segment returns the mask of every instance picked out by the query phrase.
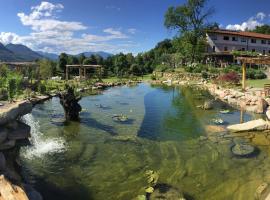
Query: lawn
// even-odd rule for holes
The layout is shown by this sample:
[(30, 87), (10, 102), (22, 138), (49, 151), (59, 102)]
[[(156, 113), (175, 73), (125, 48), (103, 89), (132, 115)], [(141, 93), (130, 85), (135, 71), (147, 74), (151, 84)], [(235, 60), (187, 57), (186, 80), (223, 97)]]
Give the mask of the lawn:
[(270, 79), (262, 79), (260, 80), (247, 80), (247, 86), (257, 88), (263, 88), (264, 86), (264, 84), (270, 84)]

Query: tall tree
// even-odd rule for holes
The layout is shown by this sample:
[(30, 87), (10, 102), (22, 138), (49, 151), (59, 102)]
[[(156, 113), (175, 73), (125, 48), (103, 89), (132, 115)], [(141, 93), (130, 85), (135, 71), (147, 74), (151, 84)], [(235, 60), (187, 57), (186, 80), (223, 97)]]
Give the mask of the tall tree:
[(196, 55), (198, 48), (197, 46), (200, 44), (200, 40), (205, 38), (205, 30), (208, 26), (207, 21), (208, 17), (212, 15), (213, 9), (206, 8), (207, 0), (187, 0), (188, 2), (180, 6), (174, 7), (170, 7), (167, 11), (165, 15), (165, 22), (164, 24), (166, 28), (171, 29), (178, 30), (182, 37), (184, 37), (187, 43), (189, 43), (191, 48), (190, 51), (191, 57), (191, 61), (194, 62), (196, 58)]
[(58, 67), (61, 71), (61, 72), (65, 74), (66, 68), (66, 66), (68, 62), (68, 55), (65, 53), (61, 53), (59, 57), (58, 66)]
[(265, 25), (260, 26), (256, 26), (256, 27), (253, 31), (253, 32), (265, 34), (270, 34), (270, 25), (265, 24)]

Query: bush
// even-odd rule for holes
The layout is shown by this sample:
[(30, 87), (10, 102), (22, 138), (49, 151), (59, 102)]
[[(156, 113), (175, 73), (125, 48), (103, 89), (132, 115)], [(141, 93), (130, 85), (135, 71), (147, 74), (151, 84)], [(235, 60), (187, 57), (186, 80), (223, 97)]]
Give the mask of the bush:
[(156, 80), (156, 77), (153, 73), (151, 76), (151, 80)]
[(45, 94), (47, 90), (46, 85), (42, 83), (41, 82), (38, 86), (38, 92), (41, 94)]
[(219, 76), (216, 81), (221, 84), (238, 84), (240, 80), (240, 79), (239, 75), (235, 72), (230, 72)]
[(257, 70), (254, 76), (256, 80), (257, 79), (263, 79), (267, 78), (267, 76), (263, 71), (259, 70)]
[(13, 100), (16, 94), (17, 87), (15, 86), (17, 86), (16, 83), (16, 79), (14, 78), (10, 78), (8, 81), (8, 97), (10, 101)]
[(204, 71), (201, 73), (202, 78), (204, 79), (208, 79), (208, 73)]

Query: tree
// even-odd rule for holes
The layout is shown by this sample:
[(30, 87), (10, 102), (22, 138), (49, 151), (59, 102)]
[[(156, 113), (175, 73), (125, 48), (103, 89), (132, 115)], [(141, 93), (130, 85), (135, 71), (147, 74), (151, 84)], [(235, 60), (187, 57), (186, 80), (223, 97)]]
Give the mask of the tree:
[(256, 26), (256, 27), (253, 31), (253, 32), (265, 34), (270, 34), (270, 25), (265, 24), (265, 25), (260, 26)]
[(181, 36), (184, 37), (187, 43), (190, 44), (190, 53), (191, 61), (194, 62), (196, 58), (196, 54), (201, 40), (205, 38), (205, 31), (208, 26), (207, 21), (208, 17), (213, 13), (213, 9), (207, 9), (206, 6), (207, 0), (188, 0), (187, 3), (177, 7), (170, 7), (167, 11), (165, 15), (165, 20), (164, 24), (166, 28), (176, 30), (178, 30)]
[(51, 77), (52, 77), (53, 73), (53, 66), (51, 62), (52, 61), (50, 61), (46, 59), (43, 59), (39, 61), (40, 71), (40, 77), (45, 80)]
[(80, 55), (78, 59), (79, 59), (79, 64), (83, 64), (83, 62), (86, 58), (84, 54), (83, 53), (81, 54)]
[(61, 72), (65, 74), (66, 70), (66, 66), (68, 62), (68, 55), (65, 53), (61, 53), (59, 57), (58, 63), (58, 67), (61, 71)]

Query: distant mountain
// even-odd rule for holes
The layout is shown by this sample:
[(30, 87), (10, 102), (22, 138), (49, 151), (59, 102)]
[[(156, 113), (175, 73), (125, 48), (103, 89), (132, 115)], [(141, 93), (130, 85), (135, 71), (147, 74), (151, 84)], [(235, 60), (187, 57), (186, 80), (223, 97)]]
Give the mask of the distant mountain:
[(101, 51), (97, 51), (99, 52), (85, 52), (75, 55), (77, 56), (81, 56), (79, 55), (83, 54), (87, 57), (90, 57), (92, 55), (99, 55), (105, 59), (108, 58), (108, 57), (114, 55), (112, 54), (107, 52)]
[(48, 53), (40, 51), (36, 51), (36, 52), (44, 57), (49, 59), (52, 60), (57, 60), (59, 55), (52, 53)]
[[(38, 59), (46, 58), (49, 59), (54, 60), (54, 61), (58, 59), (58, 55), (53, 53), (49, 53), (40, 51), (34, 51), (27, 47), (27, 46), (20, 44), (7, 44), (5, 47), (1, 42), (0, 45), (0, 61), (21, 61), (19, 62), (28, 61), (34, 61)], [(92, 55), (99, 55), (105, 59), (113, 55), (113, 54), (102, 51), (98, 51), (100, 52), (84, 52), (73, 56), (79, 56), (83, 53), (86, 57), (90, 57)]]
[(18, 57), (17, 59), (16, 56), (13, 52), (8, 49), (1, 43), (0, 44), (0, 61), (18, 61)]
[(22, 61), (33, 61), (35, 60), (44, 58), (43, 56), (32, 50), (26, 46), (19, 44), (9, 44), (5, 46), (6, 48), (15, 54), (17, 60)]

